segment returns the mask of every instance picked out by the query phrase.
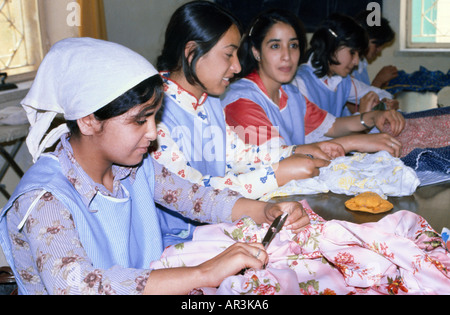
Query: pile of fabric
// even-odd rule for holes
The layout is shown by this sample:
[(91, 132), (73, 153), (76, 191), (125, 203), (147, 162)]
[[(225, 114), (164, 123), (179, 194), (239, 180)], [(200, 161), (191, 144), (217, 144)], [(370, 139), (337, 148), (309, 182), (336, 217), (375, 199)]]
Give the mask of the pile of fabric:
[[(371, 223), (359, 225), (341, 221), (326, 221), (313, 212), (305, 201), (301, 201), (309, 216), (312, 223), (296, 236), (285, 229), (280, 232), (268, 248), (269, 262), (266, 269), (260, 270), (249, 269), (243, 274), (226, 278), (218, 288), (199, 288), (191, 294), (259, 295), (290, 294), (316, 295), (323, 294), (336, 295), (355, 294), (450, 294), (450, 254), (446, 242), (423, 218), (409, 211), (400, 211), (386, 217), (377, 223)], [(164, 252), (161, 260), (153, 263), (150, 268), (157, 269), (197, 265), (217, 255), (235, 242), (260, 242), (268, 229), (268, 225), (258, 226), (249, 218), (244, 218), (235, 223), (197, 227), (193, 241), (169, 247)]]
[(400, 159), (392, 157), (389, 153), (382, 151), (375, 154), (367, 154), (357, 153), (352, 156), (344, 156), (333, 160), (330, 165), (321, 169), (319, 176), (312, 178), (301, 180), (295, 180), (263, 196), (260, 200), (267, 201), (275, 197), (295, 195), (309, 195), (332, 192), (338, 194), (342, 194), (351, 196), (360, 194), (369, 191), (376, 193), (385, 198), (389, 196), (393, 197), (410, 196), (415, 192), (420, 182), (414, 170), (404, 164)]
[(409, 74), (404, 71), (398, 71), (398, 77), (390, 81), (386, 89), (386, 90), (392, 94), (395, 94), (402, 91), (429, 92), (439, 92), (443, 88), (450, 85), (450, 69), (447, 74), (440, 71), (431, 71), (422, 66), (418, 69), (420, 70)]

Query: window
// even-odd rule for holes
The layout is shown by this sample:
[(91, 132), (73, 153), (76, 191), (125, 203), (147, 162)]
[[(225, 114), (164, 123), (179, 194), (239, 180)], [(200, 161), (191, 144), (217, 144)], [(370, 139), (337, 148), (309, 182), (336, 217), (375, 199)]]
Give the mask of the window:
[(0, 72), (8, 72), (8, 76), (22, 75), (28, 73), (34, 73), (37, 69), (42, 58), (42, 50), (38, 12), (38, 7), (37, 0), (0, 0)]
[(407, 48), (448, 49), (450, 48), (450, 0), (408, 0), (407, 3), (408, 26), (407, 43)]

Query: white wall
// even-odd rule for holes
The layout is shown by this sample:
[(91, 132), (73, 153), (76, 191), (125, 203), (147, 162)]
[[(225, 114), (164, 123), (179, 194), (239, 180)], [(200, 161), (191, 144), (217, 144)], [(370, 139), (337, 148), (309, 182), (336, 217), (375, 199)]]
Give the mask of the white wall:
[[(154, 63), (161, 50), (163, 44), (165, 29), (171, 15), (177, 7), (189, 1), (190, 0), (129, 0), (125, 1), (121, 0), (104, 0), (106, 15), (108, 39), (120, 43), (133, 49), (140, 53)], [(386, 65), (396, 65), (400, 70), (404, 70), (409, 73), (419, 70), (420, 64), (430, 70), (440, 70), (446, 73), (450, 67), (450, 53), (440, 55), (432, 54), (408, 53), (400, 52), (401, 45), (400, 44), (401, 37), (400, 26), (404, 25), (406, 18), (401, 15), (401, 6), (404, 0), (388, 0), (384, 2), (383, 14), (391, 23), (391, 25), (397, 34), (396, 41), (392, 46), (384, 50), (382, 54), (369, 68), (369, 74), (373, 78), (380, 69)]]
[(119, 43), (132, 49), (139, 53), (148, 59), (151, 63), (155, 64), (157, 58), (161, 51), (164, 40), (164, 36), (165, 30), (171, 16), (176, 9), (183, 4), (190, 1), (188, 0), (129, 0), (125, 1), (121, 0), (104, 0), (105, 12), (108, 36), (108, 40)]

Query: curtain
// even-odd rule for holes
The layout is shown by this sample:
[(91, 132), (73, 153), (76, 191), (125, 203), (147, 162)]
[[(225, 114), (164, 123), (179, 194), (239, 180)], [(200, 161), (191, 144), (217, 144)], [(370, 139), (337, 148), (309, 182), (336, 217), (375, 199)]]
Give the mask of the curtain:
[(94, 38), (107, 40), (106, 19), (105, 20), (104, 5), (103, 0), (77, 0), (81, 8), (81, 24), (79, 28), (79, 37), (90, 37)]

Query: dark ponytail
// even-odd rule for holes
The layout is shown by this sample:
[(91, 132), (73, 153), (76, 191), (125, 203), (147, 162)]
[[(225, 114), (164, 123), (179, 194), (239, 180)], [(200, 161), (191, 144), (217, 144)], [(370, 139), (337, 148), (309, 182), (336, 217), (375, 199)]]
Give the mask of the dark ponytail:
[(362, 56), (366, 54), (369, 42), (366, 31), (352, 18), (341, 14), (333, 14), (326, 20), (314, 34), (311, 40), (310, 48), (307, 54), (308, 60), (312, 55), (312, 66), (316, 69), (315, 74), (320, 78), (328, 75), (330, 69), (330, 65), (337, 65), (339, 64), (335, 56), (338, 49), (344, 46), (354, 49)]
[[(167, 28), (165, 36), (165, 41), (161, 55), (157, 58), (157, 67), (159, 71), (176, 71), (183, 70), (185, 77), (190, 84), (198, 84), (203, 85), (199, 80), (196, 73), (196, 64), (200, 58), (210, 51), (230, 28), (235, 25), (240, 29), (240, 24), (236, 18), (230, 13), (216, 4), (208, 1), (194, 1), (186, 4), (177, 9), (172, 16)], [(196, 45), (190, 56), (185, 56), (185, 49), (187, 44), (192, 41)], [(193, 60), (189, 63), (189, 57)]]

